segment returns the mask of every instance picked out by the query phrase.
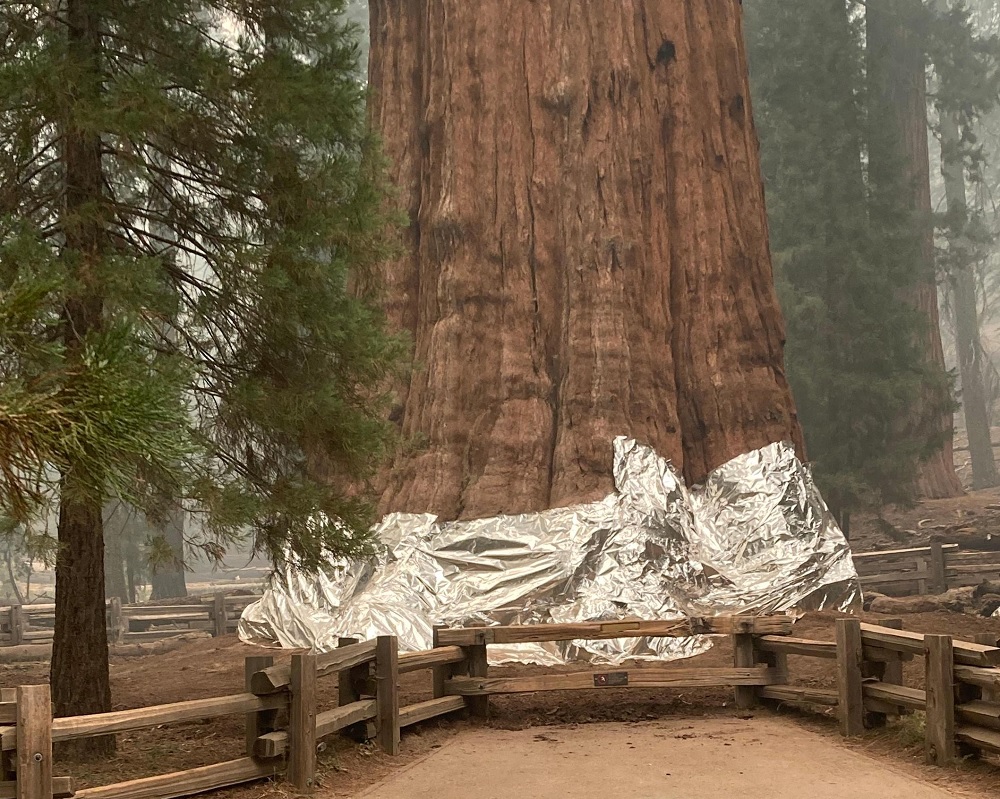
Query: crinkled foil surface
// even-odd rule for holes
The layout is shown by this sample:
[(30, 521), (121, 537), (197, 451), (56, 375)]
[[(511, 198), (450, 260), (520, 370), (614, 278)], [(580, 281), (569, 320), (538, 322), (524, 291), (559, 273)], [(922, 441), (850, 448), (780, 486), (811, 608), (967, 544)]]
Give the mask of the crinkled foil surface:
[[(383, 548), (380, 557), (361, 563), (333, 563), (322, 573), (310, 577), (291, 570), (275, 575), (263, 598), (245, 609), (238, 629), (242, 640), (259, 645), (310, 648), (321, 653), (337, 647), (339, 637), (398, 636), (401, 652), (431, 648), (433, 625), (536, 624), (637, 618), (646, 619), (830, 609), (848, 610), (860, 608), (861, 590), (848, 545), (817, 490), (809, 472), (788, 444), (779, 443), (745, 454), (714, 470), (703, 486), (687, 489), (669, 463), (648, 447), (621, 436), (614, 441), (615, 493), (598, 502), (540, 512), (463, 522), (441, 522), (433, 515), (392, 514), (377, 525)], [(707, 637), (587, 641), (490, 647), (490, 662), (562, 663), (580, 660), (614, 664), (630, 658), (672, 659), (695, 655), (711, 646)]]

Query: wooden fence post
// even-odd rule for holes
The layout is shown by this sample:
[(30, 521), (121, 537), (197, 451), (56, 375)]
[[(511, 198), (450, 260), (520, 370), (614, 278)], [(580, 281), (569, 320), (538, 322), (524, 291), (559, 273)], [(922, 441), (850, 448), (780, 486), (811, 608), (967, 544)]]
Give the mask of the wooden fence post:
[[(903, 685), (903, 661), (901, 656), (896, 658), (891, 662), (885, 662), (883, 672), (880, 678), (883, 682), (895, 685)], [(878, 621), (879, 626), (899, 630), (903, 629), (903, 618), (887, 618)]]
[(857, 618), (836, 619), (837, 667), (838, 710), (841, 732), (844, 736), (856, 736), (864, 733), (864, 706), (862, 688), (862, 672), (863, 650), (860, 622)]
[[(488, 661), (487, 646), (485, 642), (485, 632), (479, 632), (476, 636), (476, 643), (462, 647), (466, 659), (459, 666), (462, 672), (471, 677), (488, 677)], [(465, 702), (470, 714), (475, 717), (486, 718), (489, 714), (489, 696), (465, 696)]]
[(52, 799), (52, 722), (50, 690), (48, 685), (21, 687), (17, 688), (17, 744), (17, 772), (16, 799)]
[[(994, 633), (978, 633), (974, 639), (975, 643), (983, 644), (992, 647), (996, 647), (998, 643), (998, 636)], [(981, 688), (981, 698), (986, 701), (995, 702), (1000, 698), (1000, 692), (993, 689), (985, 688)]]
[(11, 641), (12, 645), (19, 645), (23, 643), (26, 624), (26, 618), (20, 605), (10, 606), (9, 613), (9, 624), (11, 632)]
[(380, 746), (389, 755), (398, 755), (400, 738), (398, 684), (398, 639), (394, 636), (378, 636), (376, 643), (375, 675), (376, 679), (376, 700), (377, 712), (376, 717), (377, 735)]
[(316, 751), (317, 666), (315, 654), (298, 654), (292, 656), (290, 681), (291, 705), (289, 728), (288, 779), (299, 792), (311, 792), (315, 781)]
[[(739, 668), (752, 668), (755, 664), (754, 639), (752, 633), (736, 633), (732, 635), (734, 659), (734, 667)], [(736, 686), (734, 690), (736, 708), (743, 710), (753, 709), (756, 705), (757, 693), (754, 686)]]
[[(432, 698), (439, 698), (445, 696), (444, 683), (452, 673), (452, 669), (450, 665), (444, 666), (436, 666), (432, 668)], [(432, 645), (435, 649), (440, 646), (439, 639), (439, 631), (445, 628), (442, 626), (433, 626), (433, 641)]]
[(947, 589), (947, 580), (943, 546), (940, 539), (935, 537), (930, 544), (931, 568), (933, 589), (935, 593), (944, 593)]
[[(368, 685), (371, 679), (372, 666), (371, 662), (367, 662), (338, 673), (338, 706), (342, 707), (359, 700), (363, 694), (369, 691)], [(374, 720), (369, 720), (349, 726), (342, 731), (345, 735), (358, 742), (362, 742), (374, 739), (376, 735), (376, 728)], [(346, 647), (360, 642), (357, 638), (342, 637), (338, 639), (338, 647)]]
[(225, 598), (225, 594), (221, 592), (214, 593), (213, 607), (214, 637), (221, 637), (226, 635), (228, 628), (228, 624)]
[[(256, 742), (259, 737), (275, 730), (277, 714), (277, 710), (249, 712), (246, 718), (246, 751), (249, 756), (254, 755)], [(253, 656), (245, 658), (245, 687), (247, 691), (251, 692), (251, 682), (253, 674), (274, 665), (274, 658), (270, 656)]]
[(953, 644), (950, 635), (924, 635), (925, 659), (926, 719), (925, 748), (927, 762), (941, 766), (949, 764), (954, 760), (956, 751), (955, 734), (955, 708)]

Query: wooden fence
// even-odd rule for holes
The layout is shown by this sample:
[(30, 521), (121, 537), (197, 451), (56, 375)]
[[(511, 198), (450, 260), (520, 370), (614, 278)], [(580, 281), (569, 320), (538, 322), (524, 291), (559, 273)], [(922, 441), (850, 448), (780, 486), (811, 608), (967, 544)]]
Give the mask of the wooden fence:
[[(341, 640), (341, 647), (327, 654), (294, 654), (288, 664), (275, 665), (271, 657), (247, 657), (244, 691), (230, 695), (89, 716), (52, 719), (47, 685), (5, 689), (0, 697), (0, 799), (65, 799), (170, 799), (284, 774), (299, 792), (309, 792), (315, 786), (317, 742), (337, 732), (375, 741), (390, 755), (398, 752), (401, 729), (434, 717), (465, 710), (473, 715), (486, 716), (491, 695), (554, 690), (645, 688), (734, 687), (737, 708), (749, 709), (764, 700), (836, 707), (843, 735), (857, 735), (895, 715), (925, 710), (927, 759), (938, 764), (950, 763), (958, 753), (1000, 752), (1000, 653), (995, 641), (972, 643), (903, 631), (898, 620), (866, 625), (854, 618), (837, 619), (835, 642), (792, 638), (792, 620), (785, 616), (733, 617), (699, 619), (437, 629), (432, 650), (399, 655), (396, 637), (384, 636), (372, 641)], [(53, 776), (52, 742), (129, 732), (234, 714), (246, 716), (245, 756), (197, 768), (76, 791), (70, 777)], [(730, 635), (735, 657), (731, 668), (691, 668), (651, 665), (639, 668), (594, 669), (513, 677), (490, 677), (486, 653), (491, 644), (633, 637), (683, 637), (699, 634)], [(832, 660), (837, 689), (798, 686), (791, 682), (788, 657), (796, 655)], [(398, 687), (401, 674), (430, 670), (432, 694), (428, 700), (400, 707)], [(924, 688), (904, 687), (902, 663), (917, 656), (925, 657)], [(320, 709), (318, 681), (337, 677), (337, 707)]]
[[(865, 624), (854, 618), (836, 620), (836, 642), (825, 642), (788, 637), (764, 636), (753, 639), (753, 659), (772, 663), (784, 674), (788, 674), (788, 655), (799, 655), (836, 661), (836, 690), (797, 686), (787, 682), (756, 689), (751, 702), (761, 699), (792, 703), (835, 707), (843, 736), (860, 736), (866, 729), (883, 725), (888, 717), (903, 715), (919, 710), (926, 712), (925, 741), (927, 761), (945, 766), (959, 755), (975, 755), (983, 751), (1000, 752), (1000, 657), (996, 636), (985, 636), (978, 642), (955, 641), (948, 635), (919, 634), (902, 630), (902, 620), (883, 620), (878, 624)], [(923, 689), (903, 685), (902, 663), (919, 656), (924, 658)]]
[(961, 550), (958, 545), (933, 542), (930, 546), (853, 554), (853, 558), (863, 589), (893, 595), (936, 594), (952, 588), (977, 585), (985, 580), (1000, 580), (1000, 551), (981, 551)]
[[(489, 694), (580, 688), (730, 686), (752, 690), (777, 683), (781, 676), (772, 666), (737, 662), (733, 668), (685, 668), (649, 667), (635, 670), (587, 671), (518, 678), (489, 678), (486, 654), (488, 644), (648, 636), (687, 636), (695, 634), (732, 634), (738, 642), (789, 634), (792, 619), (781, 617), (728, 617), (662, 622), (645, 621), (435, 630), (434, 649), (399, 655), (396, 637), (387, 636), (371, 641), (342, 640), (339, 648), (329, 654), (295, 654), (288, 665), (274, 665), (272, 657), (247, 657), (245, 691), (231, 695), (88, 716), (51, 719), (47, 686), (32, 686), (5, 692), (0, 703), (0, 749), (4, 755), (0, 799), (40, 799), (75, 796), (84, 799), (169, 799), (284, 774), (297, 790), (307, 792), (315, 785), (317, 740), (341, 731), (363, 739), (374, 738), (387, 753), (398, 753), (401, 729), (434, 717), (466, 710), (477, 716), (486, 714)], [(129, 732), (233, 714), (246, 715), (245, 757), (193, 769), (75, 791), (71, 778), (52, 776), (52, 742)], [(400, 708), (398, 686), (401, 674), (429, 670), (432, 698)], [(331, 709), (319, 709), (317, 681), (337, 675), (339, 704)], [(752, 644), (738, 650), (746, 654), (755, 651)], [(277, 727), (281, 718), (288, 718), (283, 729)]]
[[(220, 592), (203, 598), (199, 603), (166, 605), (122, 605), (119, 599), (110, 599), (107, 604), (108, 640), (113, 643), (134, 642), (157, 640), (196, 630), (211, 632), (214, 637), (235, 631), (243, 609), (260, 597), (253, 595), (226, 595)], [(0, 647), (27, 644), (46, 644), (52, 642), (55, 612), (55, 604), (36, 604), (19, 606), (0, 607)]]

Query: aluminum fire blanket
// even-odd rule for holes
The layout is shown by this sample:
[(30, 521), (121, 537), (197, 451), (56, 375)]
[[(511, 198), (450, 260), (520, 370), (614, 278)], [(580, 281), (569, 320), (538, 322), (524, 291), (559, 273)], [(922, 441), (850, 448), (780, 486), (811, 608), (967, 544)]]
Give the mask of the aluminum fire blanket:
[[(267, 646), (307, 647), (322, 653), (337, 647), (338, 637), (371, 638), (382, 633), (398, 635), (401, 652), (431, 648), (433, 625), (503, 624), (592, 621), (630, 618), (655, 619), (739, 613), (859, 608), (862, 594), (848, 545), (817, 490), (810, 473), (796, 457), (790, 445), (778, 443), (736, 458), (715, 470), (703, 486), (687, 489), (668, 463), (648, 447), (621, 436), (614, 441), (615, 493), (600, 501), (536, 513), (463, 522), (440, 522), (433, 515), (391, 514), (377, 526), (384, 552), (370, 562), (333, 564), (317, 577), (288, 572), (275, 575), (263, 598), (245, 609), (239, 627), (242, 640)], [(490, 647), (491, 662), (518, 661), (550, 664), (578, 660), (613, 663), (635, 657), (672, 658), (691, 656), (709, 647), (710, 641), (700, 637), (688, 639), (629, 639)]]

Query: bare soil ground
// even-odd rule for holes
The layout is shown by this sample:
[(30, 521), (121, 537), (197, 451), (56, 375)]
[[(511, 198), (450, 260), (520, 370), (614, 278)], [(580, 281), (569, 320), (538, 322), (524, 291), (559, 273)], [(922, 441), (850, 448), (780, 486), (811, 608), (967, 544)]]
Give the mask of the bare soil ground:
[(926, 545), (933, 536), (940, 536), (944, 541), (958, 543), (975, 548), (1000, 549), (1000, 488), (970, 492), (961, 498), (920, 501), (910, 508), (889, 508), (879, 515), (870, 514), (853, 517), (850, 534), (851, 544), (855, 551), (864, 551)]
[(735, 795), (776, 799), (843, 799), (856, 796), (876, 796), (880, 799), (947, 799), (958, 796), (987, 796), (925, 783), (918, 776), (887, 765), (884, 760), (834, 746), (825, 737), (770, 716), (746, 721), (735, 718), (672, 718), (649, 722), (561, 726), (541, 732), (472, 730), (448, 742), (440, 750), (362, 793), (358, 799), (464, 799), (474, 793), (479, 799), (644, 799), (651, 797), (683, 797), (687, 799), (707, 799)]
[[(501, 697), (492, 700), (488, 729), (505, 730), (578, 725), (594, 722), (640, 723), (679, 718), (741, 718), (732, 707), (732, 692), (724, 689), (672, 691), (606, 689), (601, 691), (548, 693)], [(243, 685), (243, 657), (262, 653), (232, 637), (193, 641), (170, 653), (135, 659), (114, 659), (112, 675), (115, 710), (241, 692)], [(233, 717), (195, 723), (188, 723), (120, 736), (118, 756), (100, 763), (57, 763), (56, 774), (73, 774), (81, 786), (99, 785), (199, 766), (243, 755), (243, 718)], [(879, 755), (895, 766), (911, 769), (922, 779), (969, 790), (1000, 792), (1000, 762), (965, 763), (947, 770), (924, 767), (919, 717), (909, 717), (850, 744), (842, 744), (832, 718), (779, 709), (794, 738), (794, 725), (801, 725), (829, 738), (831, 746), (846, 745)], [(326, 751), (321, 755), (321, 785), (337, 796), (350, 796), (386, 778), (390, 773), (428, 755), (464, 730), (485, 725), (461, 720), (434, 720), (404, 732), (401, 758), (388, 758), (372, 746), (355, 744), (338, 737), (328, 738)], [(940, 632), (967, 639), (982, 631), (1000, 635), (1000, 620), (940, 612), (908, 615), (905, 619), (907, 629), (924, 632)], [(792, 656), (789, 667), (794, 682), (815, 686), (834, 687), (832, 662)], [(42, 682), (48, 677), (44, 663), (0, 664), (0, 685), (5, 687)], [(835, 613), (810, 614), (796, 624), (795, 635), (832, 641)], [(676, 663), (678, 667), (732, 665), (729, 640), (720, 638), (715, 648), (693, 659)], [(429, 672), (405, 675), (400, 691), (403, 705), (429, 698)], [(290, 792), (286, 784), (258, 784), (225, 792), (238, 799), (274, 799)], [(337, 687), (334, 678), (320, 680), (321, 710), (335, 706)], [(491, 669), (491, 674), (537, 674), (539, 667), (517, 666)], [(921, 660), (906, 664), (907, 682), (919, 685)], [(773, 717), (773, 711), (759, 710), (756, 717)], [(289, 654), (277, 652), (279, 662)]]

